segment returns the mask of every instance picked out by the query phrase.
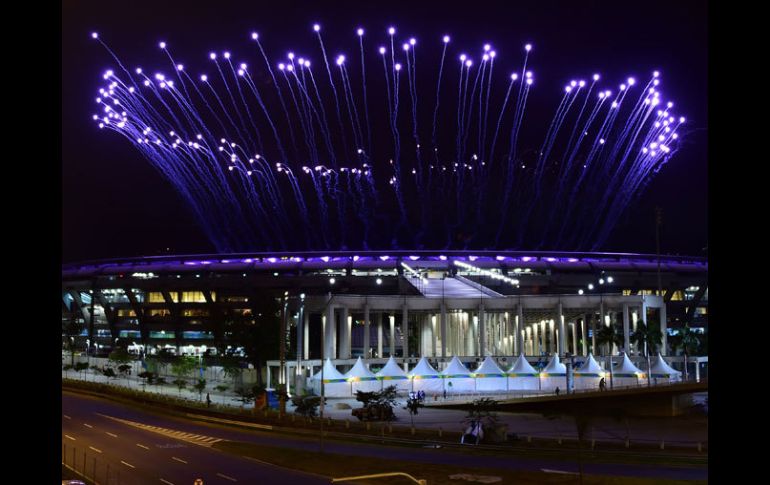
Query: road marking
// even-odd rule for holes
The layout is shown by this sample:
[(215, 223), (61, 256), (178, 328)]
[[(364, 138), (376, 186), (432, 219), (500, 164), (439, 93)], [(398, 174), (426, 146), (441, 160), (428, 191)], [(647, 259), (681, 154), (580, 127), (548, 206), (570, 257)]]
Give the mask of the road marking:
[(75, 441), (76, 441), (76, 439), (70, 436), (65, 434), (64, 436), (68, 439)]
[(65, 414), (62, 416), (67, 419), (71, 419), (71, 417)]
[(106, 432), (106, 434), (111, 436), (115, 438), (119, 437), (118, 436), (118, 435), (108, 432)]
[(89, 428), (93, 428), (93, 426), (89, 424), (85, 423), (84, 422), (84, 426), (88, 427)]
[(135, 445), (144, 449), (149, 450), (150, 448), (144, 445), (136, 443), (138, 444)]
[(174, 438), (179, 440), (206, 447), (210, 447), (216, 443), (222, 441), (222, 439), (174, 430), (145, 424), (122, 419), (98, 413), (95, 414), (137, 428), (157, 433), (166, 436)]
[(236, 479), (220, 473), (217, 473), (216, 475), (222, 478), (229, 480), (233, 482), (237, 482), (237, 480)]
[(102, 451), (98, 449), (91, 446), (89, 446), (89, 450), (90, 449), (97, 452), (98, 453), (102, 453)]
[(174, 485), (173, 483), (161, 478), (160, 477), (160, 481), (168, 485)]
[(176, 457), (172, 457), (172, 459), (182, 463), (187, 464), (188, 462), (186, 461)]
[(540, 469), (544, 472), (547, 473), (566, 474), (575, 475), (579, 473), (573, 472), (560, 470), (544, 469)]
[(121, 463), (132, 468), (136, 468), (135, 466), (128, 463), (124, 461), (121, 461)]

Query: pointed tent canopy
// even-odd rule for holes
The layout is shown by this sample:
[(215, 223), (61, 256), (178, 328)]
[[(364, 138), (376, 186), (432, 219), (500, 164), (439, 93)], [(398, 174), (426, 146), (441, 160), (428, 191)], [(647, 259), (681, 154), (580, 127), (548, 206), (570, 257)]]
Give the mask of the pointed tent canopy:
[[(327, 359), (324, 364), (323, 369), (323, 377), (324, 395), (327, 397), (349, 397), (351, 394), (351, 389), (344, 375), (338, 371), (331, 361), (331, 359)], [(312, 377), (312, 386), (316, 394), (321, 395), (321, 370)]]
[(543, 370), (540, 374), (541, 384), (541, 389), (550, 390), (560, 387), (561, 388), (566, 387), (566, 366), (560, 363), (559, 360), (558, 355), (554, 354), (550, 362)]
[(473, 373), (476, 378), (496, 378), (505, 377), (505, 374), (490, 356), (487, 356), (481, 366), (476, 369), (475, 373)]
[(425, 357), (422, 357), (417, 364), (408, 375), (409, 378), (416, 379), (423, 379), (438, 378), (440, 374), (433, 368)]
[(447, 368), (442, 371), (441, 374), (444, 378), (470, 378), (471, 374), (470, 372), (459, 359), (457, 356), (454, 356), (447, 367)]
[(407, 375), (401, 367), (397, 363), (392, 355), (388, 360), (383, 368), (375, 375), (378, 380), (395, 380), (408, 379)]
[[(332, 364), (331, 359), (327, 359), (324, 364), (323, 371), (323, 375), (324, 383), (346, 382), (345, 376), (337, 370), (335, 366)], [(320, 371), (314, 375), (312, 379), (320, 381), (321, 377), (321, 371)]]
[(558, 355), (554, 354), (551, 360), (548, 364), (543, 370), (541, 374), (542, 377), (550, 377), (551, 375), (555, 375), (559, 376), (566, 375), (566, 366), (559, 361)]
[(440, 377), (439, 373), (433, 368), (425, 357), (422, 357), (417, 364), (408, 375), (409, 378), (412, 384), (412, 390), (417, 391), (423, 390), (422, 391), (438, 393), (443, 390), (443, 381)]
[(345, 376), (350, 385), (350, 391), (351, 395), (355, 395), (356, 391), (371, 392), (381, 390), (381, 385), (374, 374), (369, 369), (368, 371), (360, 356), (355, 364)]
[(526, 359), (522, 352), (511, 368), (507, 373), (509, 377), (538, 377), (538, 372)]
[(682, 373), (670, 367), (662, 357), (659, 352), (658, 355), (653, 363), (652, 363), (650, 371), (652, 378), (666, 378), (672, 380), (678, 380), (681, 376)]
[(448, 391), (459, 392), (465, 392), (474, 391), (476, 388), (476, 381), (472, 376), (469, 370), (463, 364), (457, 356), (454, 356), (447, 367), (441, 373), (441, 375), (444, 380), (444, 386)]
[(621, 362), (613, 368), (613, 377), (615, 378), (622, 377), (620, 378), (629, 377), (638, 377), (644, 375), (642, 371), (632, 363), (625, 352), (622, 352), (623, 358)]
[(473, 374), (476, 379), (476, 391), (507, 391), (507, 376), (500, 368), (490, 356), (487, 356), (484, 361)]
[(366, 367), (361, 358), (359, 356), (354, 366), (346, 373), (344, 377), (349, 381), (369, 381), (376, 380), (376, 375), (366, 368)]
[(597, 362), (596, 362), (591, 353), (589, 353), (586, 360), (579, 370), (575, 372), (575, 377), (605, 377), (605, 372)]

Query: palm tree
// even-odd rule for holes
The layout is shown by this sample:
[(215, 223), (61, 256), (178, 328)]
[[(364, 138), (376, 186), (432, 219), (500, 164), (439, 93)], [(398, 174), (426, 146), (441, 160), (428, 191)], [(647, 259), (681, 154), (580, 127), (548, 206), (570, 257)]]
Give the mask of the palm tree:
[(630, 337), (630, 341), (642, 348), (647, 361), (648, 385), (650, 384), (650, 355), (656, 352), (662, 344), (662, 334), (659, 327), (648, 322), (646, 325), (640, 321), (636, 330)]
[(623, 338), (618, 332), (616, 326), (612, 324), (602, 327), (597, 332), (597, 345), (606, 345), (608, 355), (611, 354), (611, 350), (613, 345), (621, 346), (623, 343)]
[(686, 326), (679, 330), (679, 338), (676, 347), (683, 349), (684, 359), (684, 377), (686, 381), (688, 378), (688, 355), (697, 352), (700, 342), (697, 336), (687, 324)]

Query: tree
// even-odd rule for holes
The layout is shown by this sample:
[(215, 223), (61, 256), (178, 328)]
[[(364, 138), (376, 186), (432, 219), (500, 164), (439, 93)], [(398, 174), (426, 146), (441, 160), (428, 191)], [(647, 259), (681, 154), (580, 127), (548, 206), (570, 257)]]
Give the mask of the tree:
[(245, 387), (235, 388), (235, 392), (238, 397), (238, 399), (242, 404), (242, 408), (247, 405), (254, 401), (256, 397), (256, 393), (255, 393), (253, 388)]
[(648, 386), (651, 382), (650, 369), (650, 356), (655, 353), (662, 344), (662, 334), (659, 327), (651, 322), (648, 321), (647, 325), (640, 321), (638, 323), (637, 329), (630, 337), (630, 341), (642, 348), (647, 361)]
[(75, 364), (74, 368), (76, 372), (83, 372), (85, 371), (89, 368), (89, 364), (85, 362), (79, 362)]
[[(215, 390), (223, 394), (229, 389), (229, 386), (221, 384), (216, 386), (215, 385)], [(225, 399), (224, 394), (222, 397), (222, 403), (225, 404)]]
[(479, 421), (486, 430), (492, 430), (497, 424), (498, 419), (496, 412), (499, 408), (499, 402), (490, 398), (480, 398), (472, 402), (465, 418), (464, 419), (464, 423), (471, 425)]
[(688, 355), (697, 352), (700, 343), (698, 337), (686, 323), (683, 328), (679, 330), (678, 335), (679, 337), (676, 342), (674, 348), (680, 348), (683, 350), (684, 358), (684, 377), (686, 381), (688, 378)]
[(84, 328), (84, 324), (77, 319), (73, 313), (70, 319), (63, 323), (62, 333), (65, 338), (65, 345), (71, 355), (71, 364), (74, 368), (75, 364), (74, 359), (75, 345), (77, 337), (80, 336)]
[(133, 361), (133, 360), (127, 350), (123, 348), (117, 348), (109, 354), (108, 360), (113, 364), (116, 365), (121, 374), (127, 379), (128, 377), (128, 372), (132, 367), (128, 364)]
[(186, 388), (188, 382), (184, 379), (179, 378), (175, 380), (172, 383), (178, 387), (179, 394), (181, 397), (181, 391)]
[(225, 378), (231, 379), (233, 384), (240, 384), (240, 379), (243, 373), (243, 368), (241, 368), (239, 359), (232, 357), (223, 357), (220, 361), (222, 368), (223, 373)]
[(188, 378), (191, 373), (198, 367), (198, 362), (194, 357), (184, 356), (180, 356), (175, 359), (172, 363), (172, 372), (177, 379)]
[(74, 366), (69, 364), (65, 365), (64, 365), (62, 369), (65, 371), (65, 375), (69, 376), (68, 375), (68, 371), (74, 369)]
[(294, 395), (291, 399), (295, 407), (295, 413), (299, 414), (303, 416), (312, 418), (317, 416), (317, 411), (322, 397), (316, 395), (311, 392), (306, 392), (301, 395)]
[(117, 375), (112, 367), (108, 367), (103, 370), (103, 373), (106, 377), (111, 378), (115, 378)]
[(202, 392), (205, 391), (206, 386), (207, 382), (206, 379), (198, 379), (198, 381), (193, 387), (199, 394), (199, 400), (202, 400)]
[(424, 406), (421, 400), (415, 397), (412, 397), (406, 400), (406, 405), (403, 409), (407, 410), (410, 415), (412, 427), (414, 427), (414, 415), (417, 415), (419, 408)]
[(611, 355), (611, 352), (613, 344), (617, 346), (622, 346), (623, 342), (623, 338), (617, 330), (616, 326), (611, 323), (610, 325), (604, 325), (598, 330), (596, 339), (598, 345), (606, 345), (607, 355)]
[(353, 415), (362, 420), (377, 420), (392, 421), (397, 419), (393, 412), (393, 408), (396, 404), (397, 394), (397, 386), (389, 386), (378, 392), (370, 392), (356, 391), (356, 400), (363, 403), (362, 408), (353, 411)]

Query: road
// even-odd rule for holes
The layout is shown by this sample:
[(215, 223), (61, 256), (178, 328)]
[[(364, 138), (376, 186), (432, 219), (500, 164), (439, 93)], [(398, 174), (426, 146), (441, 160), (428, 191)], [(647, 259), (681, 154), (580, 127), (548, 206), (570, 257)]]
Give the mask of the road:
[[(63, 441), (68, 453), (67, 464), (72, 462), (72, 447), (77, 447), (78, 470), (82, 469), (84, 449), (87, 457), (87, 470), (90, 477), (93, 457), (97, 458), (97, 479), (105, 474), (99, 463), (109, 461), (111, 470), (120, 470), (121, 484), (130, 483), (123, 478), (129, 476), (137, 483), (192, 483), (197, 478), (203, 478), (205, 483), (233, 483), (232, 478), (245, 484), (264, 477), (272, 483), (329, 483), (321, 477), (275, 467), (228, 455), (206, 446), (216, 439), (246, 442), (264, 445), (318, 451), (318, 441), (312, 438), (279, 434), (274, 431), (247, 430), (191, 421), (132, 408), (109, 400), (63, 391), (62, 396), (62, 421)], [(418, 462), (517, 470), (538, 471), (544, 469), (577, 472), (578, 466), (573, 456), (560, 460), (519, 457), (482, 456), (449, 449), (420, 449), (374, 444), (330, 442), (323, 446), (327, 452), (381, 459), (385, 458)], [(617, 464), (611, 463), (586, 463), (583, 471), (592, 474), (694, 480), (708, 480), (708, 468)], [(188, 434), (174, 436), (168, 431), (150, 430), (146, 425)]]

